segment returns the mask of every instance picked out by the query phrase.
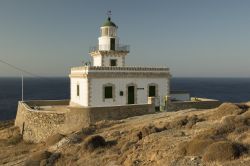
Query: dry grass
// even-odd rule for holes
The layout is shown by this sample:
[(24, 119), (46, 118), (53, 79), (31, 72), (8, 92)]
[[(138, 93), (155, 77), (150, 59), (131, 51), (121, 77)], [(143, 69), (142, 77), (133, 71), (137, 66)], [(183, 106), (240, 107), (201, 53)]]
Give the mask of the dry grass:
[(46, 165), (47, 161), (47, 159), (53, 154), (47, 151), (43, 150), (41, 151), (39, 151), (34, 153), (26, 160), (25, 165), (25, 166), (29, 166), (42, 165)]
[(235, 144), (228, 141), (219, 141), (214, 143), (206, 149), (206, 151), (203, 157), (203, 160), (207, 162), (216, 161), (223, 161), (232, 160), (238, 158), (242, 152), (242, 148), (239, 146)]
[(211, 120), (218, 120), (225, 116), (232, 115), (238, 115), (243, 113), (247, 110), (239, 108), (242, 106), (240, 106), (235, 104), (229, 103), (224, 103), (222, 104), (217, 108), (209, 112), (211, 113), (207, 114), (207, 118)]
[[(249, 140), (248, 129), (248, 111), (245, 107), (227, 103), (215, 109), (199, 112), (178, 113), (163, 117), (153, 119), (153, 117), (148, 119), (140, 118), (135, 118), (124, 125), (124, 123), (108, 122), (104, 125), (107, 122), (101, 122), (94, 126), (95, 130), (87, 133), (91, 135), (83, 140), (84, 150), (80, 153), (83, 155), (74, 158), (70, 157), (64, 160), (72, 163), (76, 163), (80, 165), (84, 163), (90, 165), (109, 165), (109, 163), (116, 165), (163, 165), (167, 163), (170, 165), (196, 165), (193, 163), (215, 163), (216, 166), (222, 161), (226, 163), (236, 159), (243, 155), (248, 156), (246, 149), (249, 148), (243, 142)], [(236, 139), (229, 139), (229, 136), (237, 133), (240, 135), (242, 141), (238, 143), (232, 142)], [(93, 138), (90, 137), (97, 133), (102, 133), (100, 140), (93, 143)], [(107, 139), (117, 140), (117, 144), (107, 147)], [(197, 159), (191, 160), (187, 158), (189, 156), (197, 156), (203, 159)], [(218, 158), (213, 158), (212, 154), (217, 154), (212, 151), (218, 149), (217, 153), (221, 155), (214, 155)], [(176, 133), (185, 133), (176, 137)], [(203, 123), (211, 125), (199, 125)], [(225, 152), (225, 158), (222, 157)], [(62, 158), (58, 161), (62, 162)]]
[(41, 150), (43, 151), (39, 151), (34, 153), (30, 156), (30, 160), (36, 161), (40, 161), (46, 159), (48, 159), (52, 153), (45, 150)]
[(2, 130), (13, 126), (14, 124), (14, 120), (7, 120), (5, 121), (0, 121), (0, 130)]
[(214, 140), (208, 138), (204, 139), (202, 139), (194, 138), (194, 139), (190, 141), (187, 145), (186, 149), (187, 155), (192, 155), (199, 156), (203, 154), (208, 146), (214, 142)]
[(166, 130), (166, 129), (165, 127), (161, 128), (156, 127), (155, 125), (151, 125), (147, 126), (144, 126), (137, 134), (137, 136), (139, 140), (142, 139), (142, 138), (154, 133), (164, 131), (162, 130)]
[(96, 149), (101, 147), (105, 147), (106, 143), (105, 139), (101, 136), (97, 135), (93, 135), (95, 136), (90, 136), (85, 139), (84, 142), (84, 146), (83, 144), (84, 149), (91, 151), (95, 150)]
[(21, 142), (22, 140), (22, 135), (21, 134), (17, 134), (15, 135), (14, 135), (8, 139), (7, 138), (7, 143), (11, 145), (15, 145)]
[(12, 120), (11, 122), (10, 120), (8, 124), (5, 120), (4, 125), (5, 126), (9, 126), (5, 128), (2, 128), (2, 130), (0, 130), (0, 139), (3, 144), (11, 145), (15, 145), (21, 142), (22, 140), (22, 134), (21, 136), (19, 128), (12, 126), (13, 124)]
[[(238, 106), (239, 105), (230, 104), (226, 103), (215, 109), (210, 111), (206, 114), (203, 114), (204, 117), (209, 117), (209, 121), (218, 120), (220, 122), (213, 126), (209, 127), (209, 126), (200, 132), (194, 137), (189, 141), (179, 144), (178, 148), (177, 153), (182, 156), (190, 155), (201, 156), (205, 162), (218, 162), (232, 160), (239, 158), (242, 154), (246, 155), (250, 144), (245, 144), (250, 139), (248, 134), (250, 127), (249, 119), (250, 120), (249, 108), (244, 105)], [(225, 116), (222, 115), (225, 114)]]
[[(5, 123), (3, 128), (0, 132), (0, 164), (12, 162), (17, 157), (35, 153), (41, 153), (36, 156), (30, 156), (27, 161), (30, 161), (31, 165), (54, 165), (58, 166), (65, 165), (122, 165), (126, 166), (135, 165), (146, 165), (150, 166), (167, 165), (224, 165), (237, 166), (243, 163), (247, 165), (250, 161), (250, 135), (249, 131), (250, 123), (250, 112), (249, 107), (244, 104), (237, 104), (225, 103), (216, 109), (204, 110), (186, 110), (175, 112), (167, 112), (129, 118), (121, 121), (102, 121), (81, 130), (81, 131), (67, 135), (63, 139), (59, 134), (51, 137), (46, 140), (46, 146), (30, 144), (18, 140), (19, 130)], [(50, 146), (58, 142), (62, 138), (62, 140), (71, 140), (48, 155), (46, 154)], [(7, 139), (12, 140), (12, 144), (8, 143)]]
[(56, 134), (51, 136), (47, 138), (45, 142), (47, 146), (51, 146), (60, 141), (64, 136), (64, 135), (58, 133)]
[(172, 121), (165, 124), (165, 128), (170, 129), (179, 129), (184, 127), (187, 128), (192, 128), (196, 123), (204, 121), (205, 119), (194, 114), (195, 115), (185, 116), (181, 116), (177, 117), (173, 120)]
[(40, 150), (42, 151), (38, 151), (34, 153), (26, 160), (25, 165), (28, 166), (32, 166), (36, 165), (41, 166), (50, 166), (54, 165), (55, 161), (59, 159), (57, 158), (60, 158), (61, 154), (59, 153), (52, 153), (48, 151), (44, 150)]

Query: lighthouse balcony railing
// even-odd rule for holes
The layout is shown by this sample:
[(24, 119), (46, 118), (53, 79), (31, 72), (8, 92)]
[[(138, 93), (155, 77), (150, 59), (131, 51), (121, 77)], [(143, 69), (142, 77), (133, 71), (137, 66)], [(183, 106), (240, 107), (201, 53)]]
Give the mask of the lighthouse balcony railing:
[(121, 45), (117, 45), (114, 47), (109, 46), (111, 45), (102, 45), (92, 46), (89, 48), (89, 52), (102, 51), (118, 51), (129, 52), (130, 50), (130, 46), (128, 45), (123, 45), (119, 44)]

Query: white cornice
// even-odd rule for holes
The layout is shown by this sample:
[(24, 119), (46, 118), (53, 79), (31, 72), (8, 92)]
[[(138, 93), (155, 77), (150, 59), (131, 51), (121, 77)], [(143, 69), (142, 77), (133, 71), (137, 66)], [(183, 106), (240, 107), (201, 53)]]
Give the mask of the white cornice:
[(93, 51), (89, 53), (91, 56), (101, 56), (99, 55), (104, 56), (125, 56), (130, 52), (128, 51), (115, 51), (111, 50), (107, 51), (102, 51), (98, 50), (100, 51)]

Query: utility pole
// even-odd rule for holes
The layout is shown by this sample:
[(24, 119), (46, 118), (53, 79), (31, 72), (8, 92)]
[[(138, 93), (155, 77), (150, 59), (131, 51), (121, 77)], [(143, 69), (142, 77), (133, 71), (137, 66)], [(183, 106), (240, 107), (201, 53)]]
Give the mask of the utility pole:
[(22, 102), (23, 100), (23, 92), (24, 88), (23, 79), (23, 73), (22, 76)]

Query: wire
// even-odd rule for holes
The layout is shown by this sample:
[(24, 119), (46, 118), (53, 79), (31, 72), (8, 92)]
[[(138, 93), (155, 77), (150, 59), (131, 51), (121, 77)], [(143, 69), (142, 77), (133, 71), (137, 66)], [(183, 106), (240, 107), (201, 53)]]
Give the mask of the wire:
[(0, 62), (7, 65), (12, 68), (17, 69), (15, 70), (20, 71), (27, 74), (32, 76), (35, 77), (41, 78), (41, 76), (39, 76), (30, 72), (25, 70), (21, 68), (11, 64), (5, 61), (0, 59)]
[(48, 82), (52, 85), (53, 85), (57, 86), (58, 84), (58, 82), (54, 82), (53, 79), (46, 77), (40, 76), (26, 70), (16, 66), (5, 61), (0, 59), (0, 63), (2, 63), (9, 66), (9, 67), (13, 68), (18, 71), (22, 71), (20, 72), (25, 73), (40, 80), (40, 81), (44, 81)]

